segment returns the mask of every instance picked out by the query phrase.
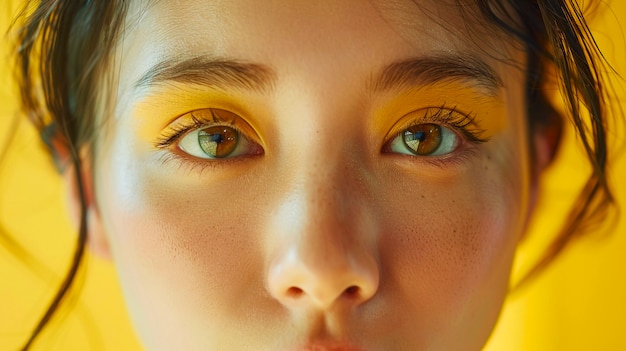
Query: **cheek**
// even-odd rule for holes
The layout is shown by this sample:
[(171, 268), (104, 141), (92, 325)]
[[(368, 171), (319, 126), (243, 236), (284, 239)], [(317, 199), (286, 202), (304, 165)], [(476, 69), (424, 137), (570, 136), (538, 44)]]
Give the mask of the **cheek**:
[[(255, 227), (256, 202), (237, 192), (242, 186), (223, 181), (216, 187), (207, 182), (205, 186), (191, 186), (185, 180), (185, 172), (170, 165), (166, 167), (141, 150), (136, 153), (132, 146), (119, 141), (101, 159), (100, 169), (109, 170), (98, 183), (100, 212), (123, 287), (127, 303), (139, 332), (146, 341), (157, 340), (161, 343), (172, 343), (170, 349), (177, 349), (183, 345), (195, 347), (206, 341), (193, 340), (194, 336), (207, 340), (218, 340), (226, 334), (224, 330), (237, 330), (236, 323), (259, 296), (259, 291), (251, 292), (250, 286), (262, 286), (258, 265), (261, 245), (255, 243), (254, 233), (249, 229)], [(168, 349), (158, 344), (154, 349)], [(217, 315), (221, 318), (205, 318)]]
[[(200, 173), (168, 164), (164, 167), (152, 152), (132, 144), (133, 138), (119, 129), (116, 138), (98, 160), (97, 169), (107, 170), (96, 180), (100, 210), (131, 313), (143, 339), (163, 343), (154, 349), (192, 348), (212, 340), (213, 350), (217, 340), (265, 340), (270, 344), (277, 325), (285, 325), (285, 315), (266, 294), (263, 263), (266, 253), (261, 237), (273, 233), (260, 233), (273, 210), (269, 204), (280, 205), (281, 194), (267, 193), (280, 187), (268, 187), (273, 169), (256, 169), (265, 176), (232, 177), (225, 171)], [(393, 320), (399, 331), (410, 330), (415, 346), (427, 340), (442, 344), (441, 349), (451, 349), (447, 336), (454, 335), (465, 343), (479, 345), (486, 339), (496, 319), (507, 288), (508, 276), (516, 243), (523, 229), (526, 207), (527, 172), (525, 154), (509, 150), (523, 150), (523, 138), (507, 136), (493, 142), (494, 146), (470, 161), (464, 171), (451, 177), (416, 176), (413, 170), (399, 171), (386, 160), (371, 173), (380, 175), (369, 178), (367, 209), (377, 223), (380, 288), (368, 311), (383, 311), (372, 321)], [(369, 336), (372, 324), (364, 323), (360, 334)], [(516, 140), (521, 145), (513, 145), (505, 140)], [(213, 180), (214, 174), (225, 175)], [(223, 349), (236, 349), (222, 344)]]
[[(494, 158), (485, 156), (481, 167), (476, 166), (461, 176), (449, 180), (439, 179), (426, 182), (406, 176), (388, 175), (396, 185), (386, 190), (386, 204), (394, 204), (381, 209), (385, 232), (381, 234), (379, 246), (383, 260), (381, 266), (388, 268), (382, 275), (381, 287), (404, 307), (404, 315), (418, 315), (429, 316), (416, 321), (424, 324), (414, 329), (418, 339), (427, 338), (427, 333), (434, 330), (447, 331), (444, 335), (455, 335), (469, 344), (480, 345), (489, 334), (496, 319), (508, 286), (509, 273), (516, 245), (523, 230), (526, 198), (524, 192), (526, 179), (521, 155), (500, 155)], [(416, 320), (404, 319), (405, 324), (414, 324)]]

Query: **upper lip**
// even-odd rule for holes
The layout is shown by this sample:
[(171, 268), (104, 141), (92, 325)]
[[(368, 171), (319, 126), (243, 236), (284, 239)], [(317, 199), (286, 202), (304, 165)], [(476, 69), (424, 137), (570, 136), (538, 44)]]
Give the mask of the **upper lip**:
[(348, 343), (338, 342), (317, 342), (315, 343), (311, 343), (306, 345), (296, 350), (301, 351), (364, 351), (364, 350)]

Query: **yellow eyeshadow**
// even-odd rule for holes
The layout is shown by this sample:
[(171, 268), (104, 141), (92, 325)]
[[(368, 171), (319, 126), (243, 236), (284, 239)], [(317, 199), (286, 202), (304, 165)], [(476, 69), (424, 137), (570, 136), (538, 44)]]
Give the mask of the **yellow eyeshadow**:
[(216, 109), (229, 111), (246, 120), (250, 123), (255, 123), (249, 119), (254, 117), (237, 101), (252, 101), (246, 96), (236, 96), (216, 90), (201, 88), (171, 86), (154, 90), (135, 102), (131, 114), (137, 135), (141, 140), (151, 141), (165, 129), (173, 125), (181, 124), (186, 118), (180, 119), (187, 114), (191, 120), (190, 112), (211, 109)]
[(182, 91), (177, 88), (169, 92), (164, 91), (152, 94), (136, 103), (133, 114), (139, 117), (145, 117), (158, 120), (166, 124), (171, 123), (173, 119), (186, 113), (195, 110), (206, 108), (215, 108), (232, 111), (238, 114), (243, 113), (242, 108), (239, 104), (235, 103), (235, 98), (231, 95), (223, 93), (210, 91)]
[[(507, 120), (506, 107), (502, 97), (486, 95), (477, 90), (458, 83), (447, 83), (442, 85), (422, 87), (403, 92), (395, 95), (388, 95), (381, 99), (382, 103), (375, 107), (373, 122), (373, 128), (380, 133), (386, 133), (405, 116), (413, 112), (429, 108), (433, 110), (440, 108), (455, 110), (461, 114), (471, 114), (477, 128), (483, 130), (482, 137), (489, 138), (506, 128)], [(402, 121), (402, 123), (409, 123), (414, 121)]]
[[(480, 136), (488, 139), (504, 129), (507, 123), (506, 105), (501, 95), (488, 95), (478, 89), (457, 82), (450, 82), (416, 88), (399, 93), (391, 92), (374, 98), (373, 110), (372, 127), (377, 133), (385, 135), (393, 128), (399, 128), (401, 124), (407, 124), (415, 121), (403, 121), (403, 117), (420, 110), (444, 108), (450, 110), (454, 109), (460, 114), (470, 114), (477, 128), (483, 131)], [(230, 111), (241, 117), (250, 126), (251, 132), (261, 125), (257, 119), (260, 110), (255, 109), (254, 113), (249, 113), (250, 104), (264, 110), (263, 104), (253, 103), (260, 98), (241, 94), (234, 95), (221, 91), (200, 87), (171, 85), (153, 90), (135, 102), (131, 113), (134, 121), (137, 136), (146, 141), (151, 141), (165, 129), (182, 116), (193, 111), (212, 108)], [(262, 133), (253, 133), (263, 139)], [(421, 115), (413, 114), (410, 118)], [(246, 102), (245, 108), (242, 101)]]
[(176, 129), (182, 127), (194, 125), (194, 119), (202, 122), (206, 121), (207, 123), (210, 121), (216, 125), (225, 125), (234, 127), (245, 134), (249, 138), (257, 139), (257, 132), (240, 116), (227, 110), (215, 108), (206, 108), (204, 109), (197, 109), (189, 113), (184, 114), (168, 125), (168, 128)]

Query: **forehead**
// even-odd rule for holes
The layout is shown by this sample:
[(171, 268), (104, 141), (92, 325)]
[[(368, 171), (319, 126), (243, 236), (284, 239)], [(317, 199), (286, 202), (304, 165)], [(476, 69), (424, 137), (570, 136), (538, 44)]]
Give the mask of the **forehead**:
[(126, 48), (149, 45), (148, 53), (152, 56), (164, 56), (183, 55), (190, 50), (201, 52), (209, 51), (216, 56), (233, 56), (263, 61), (264, 56), (289, 55), (300, 55), (310, 57), (330, 54), (350, 58), (351, 54), (362, 56), (364, 51), (379, 57), (387, 53), (391, 56), (405, 53), (415, 55), (425, 51), (455, 51), (481, 54), (487, 48), (492, 49), (492, 53), (500, 52), (498, 46), (504, 42), (491, 34), (495, 33), (476, 14), (473, 2), (454, 0), (395, 0), (391, 1), (361, 0), (322, 0), (318, 1), (250, 0), (211, 1), (201, 0), (141, 0), (133, 2), (128, 16), (129, 30), (125, 43)]
[(496, 72), (511, 69), (502, 65), (502, 56), (513, 57), (507, 40), (487, 25), (479, 17), (473, 3), (457, 0), (396, 0), (392, 1), (360, 0), (321, 0), (317, 1), (249, 0), (209, 1), (203, 0), (139, 0), (132, 3), (127, 19), (127, 26), (121, 48), (118, 52), (121, 56), (119, 97), (131, 96), (133, 87), (152, 68), (167, 60), (183, 60), (201, 56), (262, 64), (271, 68), (280, 77), (295, 77), (308, 85), (323, 84), (330, 78), (361, 79), (361, 84), (375, 72), (391, 62), (417, 57), (436, 57), (442, 54), (462, 59), (466, 57), (481, 59)]

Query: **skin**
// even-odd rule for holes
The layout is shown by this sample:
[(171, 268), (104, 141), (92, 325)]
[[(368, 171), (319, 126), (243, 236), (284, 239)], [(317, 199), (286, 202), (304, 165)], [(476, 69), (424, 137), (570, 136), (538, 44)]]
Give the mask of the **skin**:
[[(162, 1), (149, 5), (135, 2), (127, 16), (128, 29), (118, 48), (110, 75), (117, 94), (107, 106), (114, 106), (95, 145), (92, 170), (87, 170), (90, 239), (96, 251), (115, 260), (132, 320), (145, 347), (150, 350), (348, 350), (479, 350), (485, 343), (497, 319), (506, 291), (515, 248), (525, 229), (537, 183), (530, 162), (523, 89), (525, 72), (505, 62), (524, 63), (524, 57), (507, 39), (450, 6), (428, 1), (408, 2), (311, 1), (286, 4), (282, 1)], [(178, 145), (156, 146), (174, 125), (189, 121), (188, 112), (210, 108), (232, 111), (248, 141), (248, 154), (222, 160), (205, 160), (185, 153)], [(267, 89), (254, 90), (186, 82), (162, 82), (136, 87), (146, 71), (163, 60), (195, 56), (232, 59), (269, 68), (273, 80)], [(414, 82), (379, 92), (370, 83), (388, 64), (412, 58), (438, 55), (442, 53), (476, 57), (488, 65), (501, 82), (492, 92), (470, 79), (445, 79), (425, 84)], [(473, 143), (452, 126), (440, 122), (458, 138), (459, 146), (445, 156), (404, 155), (388, 145), (400, 132), (423, 118), (424, 108), (444, 106), (474, 115), (473, 130), (481, 129), (486, 143)], [(533, 136), (541, 146), (543, 135)]]

